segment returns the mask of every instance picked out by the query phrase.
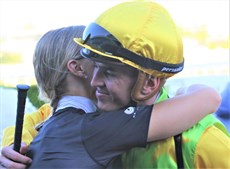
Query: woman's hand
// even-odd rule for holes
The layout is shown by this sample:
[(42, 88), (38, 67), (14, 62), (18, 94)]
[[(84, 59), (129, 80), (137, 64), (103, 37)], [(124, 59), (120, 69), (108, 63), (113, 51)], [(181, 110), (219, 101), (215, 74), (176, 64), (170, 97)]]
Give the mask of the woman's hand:
[(20, 153), (17, 152), (13, 150), (13, 145), (9, 146), (4, 146), (1, 152), (0, 161), (0, 169), (25, 169), (32, 161), (33, 160), (24, 155), (28, 150), (28, 146), (26, 146), (23, 142), (21, 145)]

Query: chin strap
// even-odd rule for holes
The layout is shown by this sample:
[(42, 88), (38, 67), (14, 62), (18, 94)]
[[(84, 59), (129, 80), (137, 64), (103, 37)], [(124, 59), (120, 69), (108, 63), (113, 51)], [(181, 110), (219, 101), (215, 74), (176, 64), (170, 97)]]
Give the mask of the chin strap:
[(139, 71), (138, 74), (138, 76), (135, 84), (131, 92), (131, 97), (133, 101), (138, 102), (144, 101), (154, 96), (155, 95), (154, 91), (152, 94), (148, 95), (143, 95), (141, 91), (142, 91), (142, 89), (146, 82), (145, 79), (150, 77), (149, 76), (149, 75), (141, 71)]

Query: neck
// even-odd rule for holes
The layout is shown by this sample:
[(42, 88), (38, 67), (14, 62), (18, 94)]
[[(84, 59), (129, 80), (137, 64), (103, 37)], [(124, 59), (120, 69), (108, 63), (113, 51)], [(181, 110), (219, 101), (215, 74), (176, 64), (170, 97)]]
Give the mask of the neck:
[(160, 93), (160, 91), (158, 91), (154, 96), (148, 99), (141, 102), (138, 102), (137, 105), (152, 105), (156, 102), (159, 97)]
[(69, 75), (66, 79), (67, 89), (66, 95), (75, 96), (80, 96), (84, 97), (89, 98), (91, 97), (90, 88), (91, 90), (89, 83), (87, 79), (85, 79)]

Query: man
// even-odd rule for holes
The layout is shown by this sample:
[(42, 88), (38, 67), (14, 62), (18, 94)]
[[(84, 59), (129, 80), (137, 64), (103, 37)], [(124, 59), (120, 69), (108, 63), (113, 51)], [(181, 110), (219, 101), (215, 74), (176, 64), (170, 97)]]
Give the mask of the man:
[[(82, 56), (95, 59), (108, 58), (127, 64), (140, 70), (138, 76), (136, 83), (132, 90), (132, 99), (135, 101), (144, 101), (152, 97), (148, 95), (148, 88), (146, 88), (146, 83), (151, 83), (153, 88), (155, 88), (155, 98), (159, 95), (162, 100), (168, 98), (163, 96), (165, 91), (161, 89), (167, 78), (182, 70), (183, 66), (183, 48), (181, 38), (173, 21), (167, 11), (159, 5), (152, 2), (131, 2), (118, 5), (108, 10), (101, 15), (91, 24), (84, 31), (82, 40), (74, 39), (78, 44), (83, 46)], [(230, 168), (230, 162), (224, 158), (230, 156), (230, 138), (225, 128), (211, 115), (205, 118), (192, 128), (186, 131), (181, 135), (182, 143), (175, 141), (173, 137), (160, 141), (149, 144), (146, 148), (134, 148), (122, 156), (122, 160), (123, 168), (175, 168), (179, 167), (192, 168)], [(101, 81), (96, 81), (96, 77), (101, 77), (99, 73), (92, 79), (92, 85), (96, 88), (97, 98), (101, 105), (110, 107), (112, 106), (105, 101), (112, 97), (107, 84), (106, 76), (102, 76)]]
[[(132, 100), (131, 105), (138, 101), (145, 103), (157, 101), (158, 102), (168, 98), (166, 91), (162, 88), (166, 79), (181, 71), (183, 67), (183, 48), (181, 38), (170, 16), (164, 8), (157, 4), (150, 2), (131, 2), (129, 3), (123, 3), (108, 10), (98, 17), (96, 21), (88, 26), (84, 32), (83, 39), (76, 39), (77, 43), (83, 46), (82, 55), (96, 61), (100, 61), (109, 59), (114, 65), (122, 63), (127, 64), (139, 70), (137, 80), (131, 91)], [(182, 145), (175, 146), (173, 137), (155, 143), (151, 143), (145, 148), (135, 148), (123, 155), (121, 159), (123, 168), (175, 168), (179, 167), (192, 168), (230, 168), (228, 161), (222, 158), (222, 156), (227, 156), (230, 151), (229, 136), (225, 134), (225, 130), (222, 125), (215, 120), (211, 115), (205, 118), (192, 128), (182, 134)], [(107, 64), (97, 63), (92, 81), (92, 86), (96, 87), (96, 94), (98, 101), (99, 108), (106, 110), (115, 109), (122, 105), (117, 104), (116, 98), (119, 97), (119, 87), (114, 82), (112, 86), (109, 80), (118, 79), (119, 75), (114, 67), (108, 67)], [(110, 165), (111, 167), (119, 165), (119, 159)], [(179, 156), (181, 152), (175, 153), (182, 148), (182, 153), (183, 157)], [(214, 156), (219, 153), (223, 155)], [(179, 142), (175, 141), (176, 145)], [(149, 92), (150, 90), (155, 92)]]

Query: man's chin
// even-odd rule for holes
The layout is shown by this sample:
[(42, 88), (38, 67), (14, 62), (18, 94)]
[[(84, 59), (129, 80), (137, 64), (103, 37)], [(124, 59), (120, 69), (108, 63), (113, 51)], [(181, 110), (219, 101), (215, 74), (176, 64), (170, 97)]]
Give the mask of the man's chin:
[(120, 109), (116, 106), (112, 105), (108, 103), (97, 102), (97, 106), (100, 111), (104, 111), (105, 112), (117, 110)]

